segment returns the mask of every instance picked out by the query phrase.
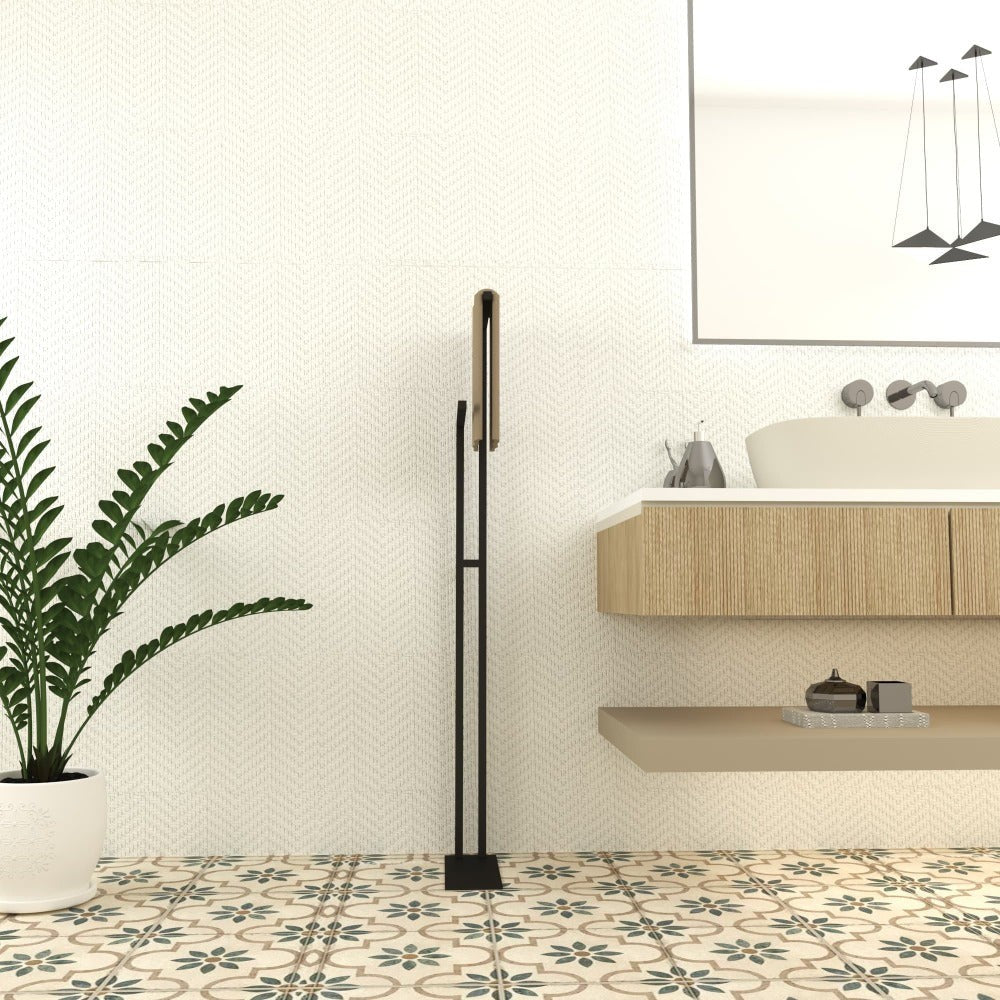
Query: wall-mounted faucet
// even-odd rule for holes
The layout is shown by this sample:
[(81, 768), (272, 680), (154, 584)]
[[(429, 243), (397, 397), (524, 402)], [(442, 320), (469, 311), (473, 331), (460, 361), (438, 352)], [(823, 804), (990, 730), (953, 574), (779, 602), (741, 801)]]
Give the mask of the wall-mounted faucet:
[(860, 379), (854, 381), (843, 387), (841, 394), (841, 398), (845, 405), (855, 410), (857, 416), (861, 417), (861, 409), (874, 399), (874, 391), (872, 385), (866, 380)]
[(953, 417), (955, 408), (965, 402), (967, 395), (966, 387), (958, 381), (949, 381), (937, 386), (927, 380), (912, 384), (904, 380), (898, 380), (891, 383), (886, 390), (886, 399), (894, 409), (907, 409), (913, 404), (916, 394), (923, 390), (941, 408), (947, 408)]

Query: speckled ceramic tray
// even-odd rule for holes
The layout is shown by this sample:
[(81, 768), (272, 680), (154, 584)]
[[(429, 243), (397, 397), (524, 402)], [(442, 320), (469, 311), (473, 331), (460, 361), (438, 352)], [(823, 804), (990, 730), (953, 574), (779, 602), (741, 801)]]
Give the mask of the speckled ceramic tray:
[(836, 713), (816, 712), (802, 706), (781, 708), (782, 721), (804, 728), (927, 728), (930, 723), (930, 715), (925, 712), (915, 711), (907, 713), (879, 713), (869, 712), (847, 713)]

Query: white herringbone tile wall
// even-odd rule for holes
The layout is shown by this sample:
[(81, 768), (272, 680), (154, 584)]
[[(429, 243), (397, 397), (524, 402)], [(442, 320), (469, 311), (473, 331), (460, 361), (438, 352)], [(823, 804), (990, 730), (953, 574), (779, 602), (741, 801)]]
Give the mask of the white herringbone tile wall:
[(85, 531), (98, 498), (189, 394), (234, 381), (248, 387), (188, 448), (153, 499), (148, 519), (195, 515), (254, 486), (288, 493), (281, 511), (215, 535), (163, 570), (105, 642), (100, 662), (196, 609), (265, 592), (310, 597), (314, 611), (233, 624), (180, 646), (151, 665), (113, 699), (79, 750), (78, 762), (108, 770), (112, 792), (111, 854), (445, 850), (450, 834), (454, 401), (467, 393), (469, 308), (478, 287), (497, 287), (504, 307), (503, 441), (493, 460), (491, 804), (495, 846), (504, 850), (958, 844), (994, 841), (1000, 815), (1000, 776), (992, 772), (646, 776), (597, 736), (599, 704), (787, 704), (834, 664), (853, 679), (903, 671), (924, 703), (996, 703), (998, 622), (661, 622), (596, 614), (593, 514), (625, 493), (663, 477), (663, 437), (680, 441), (702, 417), (735, 486), (751, 483), (742, 437), (776, 418), (839, 413), (838, 388), (851, 379), (960, 378), (969, 386), (968, 414), (1000, 413), (1000, 351), (977, 350), (691, 346), (684, 0), (168, 0), (5, 0), (0, 5), (0, 310), (40, 385), (70, 531)]

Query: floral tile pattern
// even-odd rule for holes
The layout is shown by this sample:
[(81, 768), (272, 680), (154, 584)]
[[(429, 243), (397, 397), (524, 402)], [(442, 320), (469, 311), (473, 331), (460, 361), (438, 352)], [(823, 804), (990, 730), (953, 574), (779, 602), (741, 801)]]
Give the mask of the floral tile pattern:
[(897, 997), (948, 1000), (1000, 1000), (1000, 847), (957, 849), (541, 853), (502, 856), (503, 892), (446, 892), (441, 856), (344, 855), (103, 859), (98, 872), (99, 895), (84, 904), (44, 915), (0, 915), (0, 1000), (418, 1000), (522, 1000), (563, 997), (596, 1000), (618, 997), (784, 1000)]

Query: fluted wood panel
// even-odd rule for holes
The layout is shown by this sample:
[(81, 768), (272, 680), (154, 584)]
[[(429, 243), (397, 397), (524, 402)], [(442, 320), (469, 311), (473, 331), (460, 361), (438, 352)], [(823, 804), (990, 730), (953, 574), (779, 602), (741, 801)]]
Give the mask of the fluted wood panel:
[[(947, 510), (927, 508), (789, 507), (669, 507), (646, 507), (640, 516), (602, 532), (598, 545), (603, 552), (603, 576), (599, 577), (599, 608), (627, 613), (669, 616), (804, 617), (897, 617), (950, 615), (951, 611)], [(643, 587), (639, 596), (622, 583), (639, 561), (633, 550), (635, 531), (641, 531)]]
[(961, 508), (951, 510), (951, 532), (954, 615), (964, 617), (1000, 617), (1000, 510), (993, 508)]
[(645, 614), (645, 586), (643, 517), (638, 516), (599, 532), (597, 540), (598, 610), (604, 612), (614, 612), (630, 614)]

